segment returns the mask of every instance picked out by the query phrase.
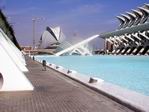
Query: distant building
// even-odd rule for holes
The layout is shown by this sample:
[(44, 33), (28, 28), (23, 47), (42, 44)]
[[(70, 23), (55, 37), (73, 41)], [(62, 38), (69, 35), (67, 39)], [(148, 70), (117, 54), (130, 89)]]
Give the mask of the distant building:
[(65, 36), (62, 31), (60, 27), (50, 28), (52, 27), (47, 27), (46, 29), (41, 36), (39, 43), (39, 48), (56, 48), (65, 38)]
[(120, 22), (120, 23), (119, 27), (115, 31), (103, 34), (100, 37), (104, 39), (105, 39), (105, 51), (108, 53), (116, 54), (119, 55), (119, 54), (124, 55), (142, 55), (149, 54), (149, 4), (145, 4), (141, 7), (136, 8), (138, 9), (134, 9), (129, 12), (124, 13), (126, 14), (122, 14), (119, 16), (117, 16), (117, 18)]
[(33, 49), (33, 47), (31, 46), (21, 46), (22, 51), (23, 49), (24, 54), (31, 54), (31, 53)]

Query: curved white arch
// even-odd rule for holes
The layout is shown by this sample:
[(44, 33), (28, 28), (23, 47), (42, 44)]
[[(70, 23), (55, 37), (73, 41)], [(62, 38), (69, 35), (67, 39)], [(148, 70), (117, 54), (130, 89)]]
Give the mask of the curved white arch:
[(55, 54), (55, 56), (59, 56), (70, 51), (79, 47), (93, 40), (94, 39), (99, 37), (99, 35), (95, 35), (93, 36), (92, 36), (74, 45), (70, 46), (70, 47), (63, 50)]
[(124, 14), (121, 14), (122, 18), (123, 16), (125, 20), (125, 23), (123, 27), (124, 28), (128, 27), (128, 25), (131, 20), (129, 16)]
[(124, 17), (118, 16), (115, 17), (120, 21), (119, 29), (123, 28), (124, 23), (125, 25), (125, 21)]
[(134, 24), (136, 17), (136, 15), (130, 12), (126, 12), (127, 14), (131, 19), (131, 20), (128, 25), (130, 27)]
[(138, 25), (140, 22), (142, 18), (142, 14), (143, 15), (141, 11), (136, 10), (132, 9), (133, 12), (136, 16), (137, 17), (135, 23), (134, 21), (134, 25)]
[(149, 4), (146, 3), (144, 4), (147, 9), (149, 9)]
[(140, 22), (141, 24), (142, 22), (142, 24), (146, 22), (149, 16), (149, 10), (145, 9), (147, 8), (139, 7), (139, 10), (142, 12), (143, 16)]

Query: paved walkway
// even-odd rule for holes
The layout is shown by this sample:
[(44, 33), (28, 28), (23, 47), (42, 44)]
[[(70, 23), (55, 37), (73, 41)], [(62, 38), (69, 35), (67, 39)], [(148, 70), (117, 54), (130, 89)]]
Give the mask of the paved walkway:
[(131, 112), (133, 111), (121, 105), (102, 95), (97, 93), (94, 91), (58, 73), (50, 69), (47, 69), (47, 71), (42, 71), (42, 66), (36, 62), (33, 61), (29, 59), (27, 59), (28, 68), (30, 72), (26, 74), (29, 80), (31, 81), (35, 88), (35, 90), (30, 92), (0, 92), (0, 112)]

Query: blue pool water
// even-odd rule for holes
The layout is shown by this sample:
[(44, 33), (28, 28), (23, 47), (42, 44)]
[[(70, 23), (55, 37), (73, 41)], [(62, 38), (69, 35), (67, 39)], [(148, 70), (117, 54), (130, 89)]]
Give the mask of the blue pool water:
[(122, 87), (136, 91), (144, 94), (149, 96), (149, 57), (145, 56), (64, 56), (58, 57), (44, 56), (40, 57), (39, 55), (38, 59), (42, 60), (44, 59), (48, 61), (46, 62), (57, 64), (55, 65), (60, 65), (66, 68), (78, 71), (80, 73), (85, 74), (89, 76), (93, 76), (101, 78), (108, 82), (118, 85)]

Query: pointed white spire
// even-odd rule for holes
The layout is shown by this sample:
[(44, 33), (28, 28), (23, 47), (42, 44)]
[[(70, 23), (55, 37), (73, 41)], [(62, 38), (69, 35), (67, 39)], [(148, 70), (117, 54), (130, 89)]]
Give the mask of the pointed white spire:
[(126, 12), (126, 13), (131, 19), (131, 20), (128, 25), (130, 27), (134, 24), (136, 17), (136, 15), (135, 14), (130, 12)]
[(145, 9), (147, 8), (139, 7), (139, 9), (142, 13), (143, 15), (141, 20), (140, 23), (145, 23), (147, 20), (149, 16), (149, 10)]
[(136, 10), (132, 9), (133, 12), (136, 16), (137, 17), (135, 22), (134, 25), (138, 25), (139, 24), (141, 20), (143, 15), (141, 11)]
[(129, 16), (124, 14), (120, 14), (124, 17), (125, 21), (124, 28), (126, 28), (131, 20)]
[(125, 21), (124, 17), (120, 16), (116, 16), (116, 17), (120, 22), (120, 26), (119, 24), (120, 30), (122, 28), (125, 23)]

